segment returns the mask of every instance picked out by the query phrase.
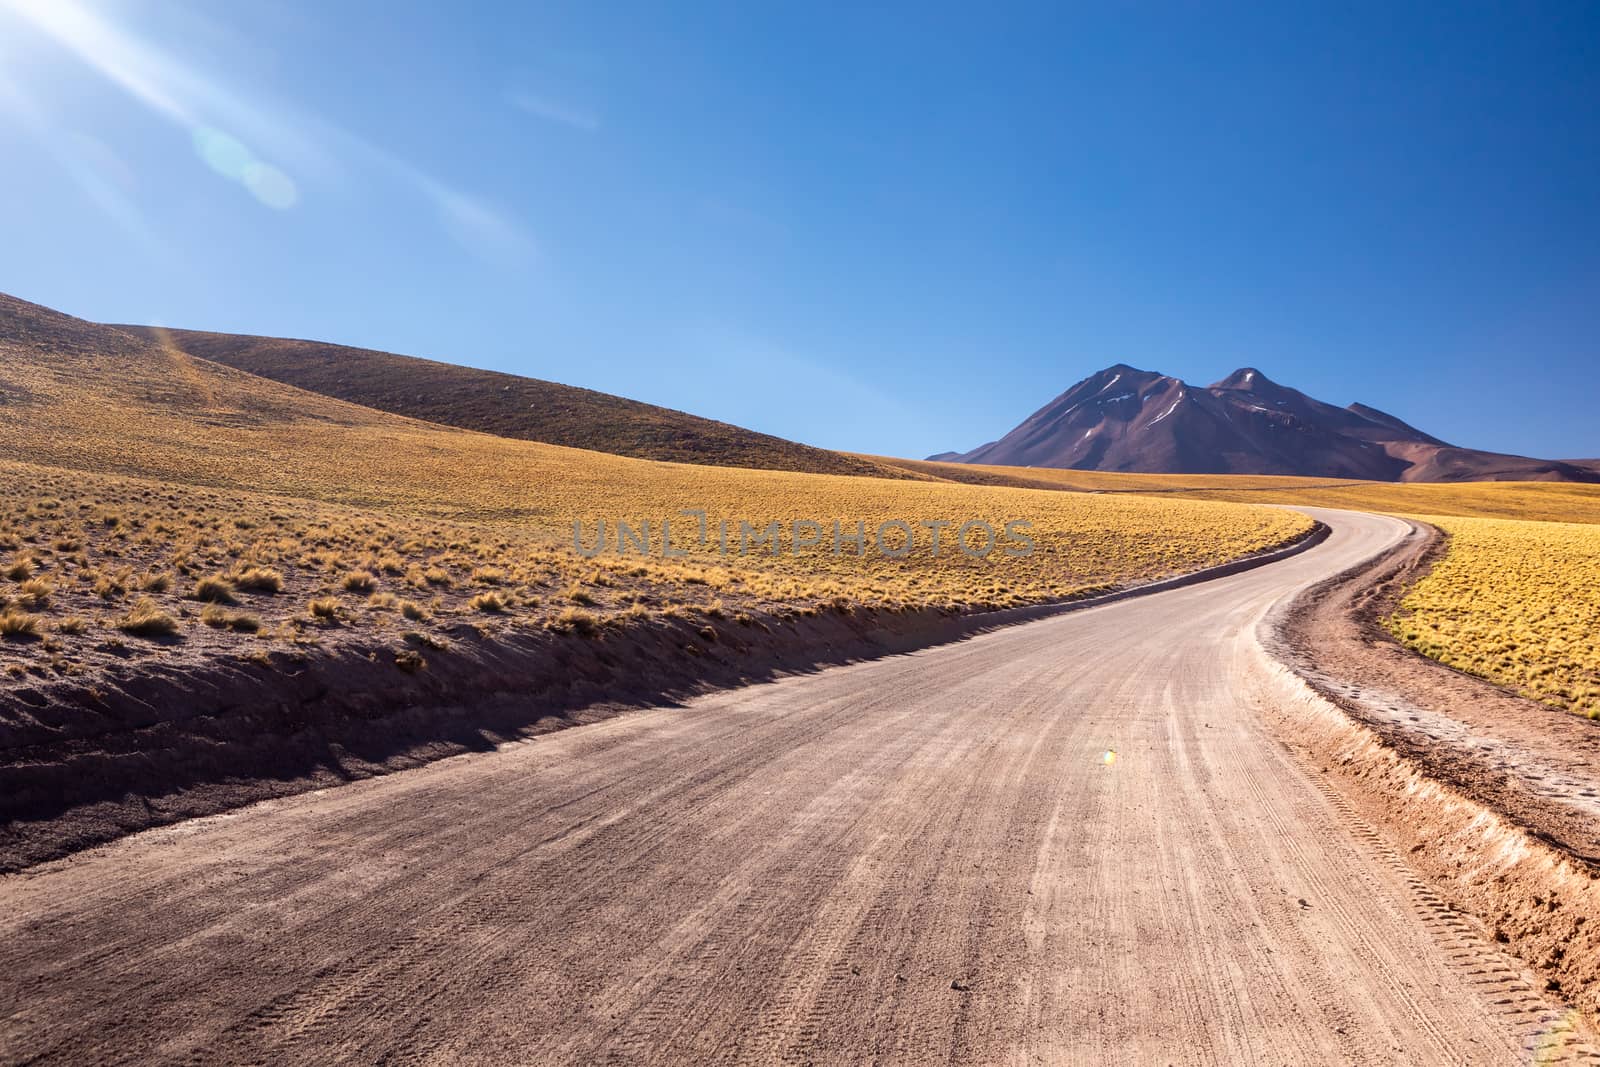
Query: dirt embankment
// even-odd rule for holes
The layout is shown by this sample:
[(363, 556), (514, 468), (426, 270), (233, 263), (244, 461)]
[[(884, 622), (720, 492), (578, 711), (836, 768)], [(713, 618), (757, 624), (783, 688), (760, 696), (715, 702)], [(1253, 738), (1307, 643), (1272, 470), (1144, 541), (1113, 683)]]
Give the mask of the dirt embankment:
[(1375, 828), (1432, 886), (1418, 889), (1432, 899), (1445, 928), (1475, 915), (1488, 935), (1528, 963), (1546, 986), (1583, 1010), (1591, 1021), (1600, 1017), (1600, 918), (1600, 857), (1600, 724), (1542, 705), (1414, 654), (1392, 639), (1380, 621), (1444, 550), (1443, 536), (1423, 523), (1396, 551), (1315, 587), (1266, 622), (1262, 644), (1288, 670), (1289, 712), (1281, 722), (1284, 739), (1333, 781), (1355, 820)]
[(106, 670), (90, 684), (49, 684), (0, 691), (0, 872), (15, 870), (150, 827), (404, 768), (638, 708), (673, 703), (709, 689), (735, 686), (959, 639), (986, 629), (1236, 573), (1307, 549), (1327, 537), (1321, 524), (1286, 547), (1199, 572), (1068, 603), (1044, 604), (979, 614), (842, 612), (716, 620), (653, 618), (625, 627), (601, 627), (586, 635), (530, 630), (489, 638), (463, 623), (439, 647), (417, 645), (398, 663), (394, 648), (352, 641), (310, 653), (163, 667), (140, 664)]

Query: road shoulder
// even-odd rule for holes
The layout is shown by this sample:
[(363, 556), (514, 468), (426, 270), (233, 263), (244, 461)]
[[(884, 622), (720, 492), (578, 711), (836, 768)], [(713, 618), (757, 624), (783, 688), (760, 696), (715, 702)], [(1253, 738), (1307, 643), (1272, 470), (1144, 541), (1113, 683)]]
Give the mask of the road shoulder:
[(1378, 621), (1434, 557), (1437, 532), (1417, 523), (1402, 544), (1279, 605), (1265, 617), (1256, 635), (1278, 686), (1272, 725), (1364, 837), (1427, 880), (1418, 884), (1420, 908), (1447, 933), (1458, 931), (1467, 915), (1475, 918), (1482, 934), (1529, 965), (1530, 975), (1490, 972), (1484, 980), (1504, 983), (1506, 1003), (1520, 1010), (1549, 1013), (1550, 996), (1575, 1006), (1592, 1021), (1600, 1016), (1600, 921), (1589, 921), (1600, 909), (1600, 823), (1593, 813), (1600, 791), (1596, 724), (1539, 704), (1414, 654), (1390, 638)]

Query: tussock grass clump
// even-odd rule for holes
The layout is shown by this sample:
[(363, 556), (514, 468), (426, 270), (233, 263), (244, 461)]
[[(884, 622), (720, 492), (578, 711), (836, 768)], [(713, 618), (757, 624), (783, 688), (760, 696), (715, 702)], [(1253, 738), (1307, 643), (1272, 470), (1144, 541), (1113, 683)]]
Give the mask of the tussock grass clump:
[(101, 599), (108, 601), (124, 597), (128, 591), (128, 580), (121, 575), (109, 574), (97, 574), (94, 579), (92, 589), (95, 595)]
[(0, 638), (19, 640), (37, 639), (42, 635), (43, 622), (38, 616), (18, 611), (13, 607), (0, 614)]
[(328, 598), (319, 598), (311, 600), (308, 605), (309, 614), (316, 619), (329, 621), (338, 619), (340, 603), (336, 598)]
[(469, 580), (475, 584), (490, 585), (500, 585), (506, 580), (506, 572), (500, 568), (492, 567), (478, 567), (473, 570)]
[(579, 584), (573, 583), (567, 587), (563, 594), (566, 599), (576, 604), (588, 606), (593, 606), (597, 604), (596, 599)]
[(231, 577), (236, 587), (243, 590), (276, 594), (282, 592), (284, 585), (284, 579), (282, 573), (270, 567), (246, 566), (235, 570)]
[(253, 633), (260, 631), (262, 627), (261, 619), (247, 613), (233, 611), (219, 604), (208, 604), (202, 611), (201, 619), (204, 624), (214, 628)]
[(148, 597), (141, 597), (129, 611), (116, 622), (117, 628), (132, 635), (146, 637), (158, 637), (176, 635), (180, 630), (180, 623), (175, 617), (163, 611)]
[(396, 653), (395, 662), (398, 668), (408, 673), (414, 673), (426, 668), (426, 660), (420, 653), (413, 649), (405, 649)]
[(398, 607), (399, 599), (395, 594), (384, 591), (380, 591), (372, 594), (367, 601), (368, 607), (374, 610), (383, 611), (393, 611)]
[(37, 611), (45, 609), (49, 604), (51, 596), (54, 590), (50, 584), (40, 579), (31, 579), (21, 584), (17, 601), (20, 606), (31, 611)]
[(24, 581), (33, 576), (35, 565), (32, 556), (26, 553), (18, 553), (4, 568), (3, 572), (6, 578), (16, 582)]
[(502, 613), (509, 609), (509, 603), (504, 594), (494, 590), (490, 590), (474, 595), (469, 602), (469, 606), (472, 610), (485, 613)]
[(200, 579), (196, 584), (191, 595), (192, 599), (220, 604), (231, 604), (235, 602), (233, 584), (224, 576), (219, 574)]
[(369, 593), (377, 588), (377, 577), (365, 570), (357, 570), (346, 573), (341, 582), (342, 587), (348, 592), (357, 593)]
[(150, 593), (167, 593), (173, 585), (171, 575), (163, 572), (147, 572), (139, 577), (136, 581), (137, 587), (142, 591)]
[(411, 600), (405, 600), (400, 603), (400, 612), (406, 619), (414, 621), (427, 621), (431, 619), (431, 615), (426, 608)]
[(586, 636), (595, 632), (598, 628), (598, 620), (594, 614), (580, 608), (570, 607), (564, 609), (554, 617), (548, 625), (554, 631), (564, 633), (573, 633)]
[(88, 621), (78, 616), (70, 616), (57, 621), (54, 625), (54, 629), (59, 633), (67, 635), (80, 635), (88, 630)]

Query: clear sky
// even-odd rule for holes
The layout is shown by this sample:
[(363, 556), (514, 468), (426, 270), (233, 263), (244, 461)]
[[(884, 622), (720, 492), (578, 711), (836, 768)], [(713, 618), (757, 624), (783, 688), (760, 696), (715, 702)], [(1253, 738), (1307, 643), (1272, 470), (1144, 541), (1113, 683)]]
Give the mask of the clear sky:
[(1082, 376), (1119, 360), (1206, 384), (1247, 363), (1330, 402), (1369, 402), (1458, 444), (1551, 457), (1600, 457), (1600, 4), (938, 5), (302, 2), (298, 0), (0, 0), (0, 290), (89, 318), (316, 338), (421, 355), (590, 386), (826, 446), (915, 456), (993, 439)]

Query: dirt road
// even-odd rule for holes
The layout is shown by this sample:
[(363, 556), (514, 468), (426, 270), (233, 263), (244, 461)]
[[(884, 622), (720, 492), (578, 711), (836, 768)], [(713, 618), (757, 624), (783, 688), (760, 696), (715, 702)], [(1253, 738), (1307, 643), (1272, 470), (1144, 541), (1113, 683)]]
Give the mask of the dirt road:
[(1423, 921), (1405, 872), (1386, 862), (1261, 724), (1256, 621), (1274, 601), (1391, 543), (1404, 529), (1393, 520), (1328, 512), (1333, 537), (1299, 557), (1234, 577), (1004, 630), (950, 646), (763, 685), (562, 732), (512, 747), (164, 829), (0, 882), (0, 1059), (61, 1061), (666, 1062), (1288, 1064), (1526, 1062), (1553, 1016), (1497, 995), (1484, 967), (1516, 969), (1458, 925)]

